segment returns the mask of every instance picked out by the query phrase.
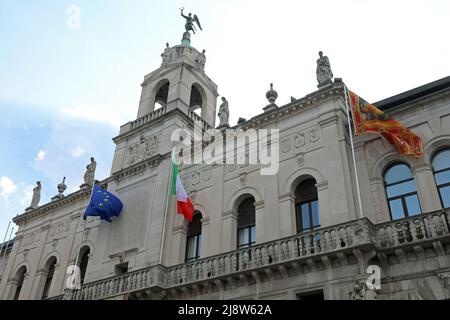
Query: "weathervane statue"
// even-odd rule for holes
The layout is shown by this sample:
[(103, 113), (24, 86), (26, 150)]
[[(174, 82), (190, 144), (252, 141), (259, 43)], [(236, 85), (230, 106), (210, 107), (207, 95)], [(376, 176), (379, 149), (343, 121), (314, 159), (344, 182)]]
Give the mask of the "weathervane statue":
[(197, 16), (194, 13), (193, 18), (191, 13), (187, 14), (189, 15), (187, 16), (183, 14), (184, 7), (182, 8), (180, 8), (181, 14), (182, 17), (186, 19), (186, 23), (185, 26), (186, 32), (192, 31), (195, 35), (195, 31), (196, 29), (194, 23), (194, 21), (197, 25), (199, 29), (203, 31), (199, 20)]

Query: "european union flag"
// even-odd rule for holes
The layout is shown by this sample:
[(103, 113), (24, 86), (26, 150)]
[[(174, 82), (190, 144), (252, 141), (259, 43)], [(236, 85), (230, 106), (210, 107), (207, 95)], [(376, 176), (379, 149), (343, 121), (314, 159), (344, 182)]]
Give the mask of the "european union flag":
[(111, 193), (96, 184), (93, 189), (91, 199), (85, 211), (83, 219), (85, 220), (87, 216), (99, 216), (103, 220), (110, 222), (112, 221), (111, 218), (113, 216), (119, 217), (122, 209), (123, 205), (119, 198), (115, 196)]

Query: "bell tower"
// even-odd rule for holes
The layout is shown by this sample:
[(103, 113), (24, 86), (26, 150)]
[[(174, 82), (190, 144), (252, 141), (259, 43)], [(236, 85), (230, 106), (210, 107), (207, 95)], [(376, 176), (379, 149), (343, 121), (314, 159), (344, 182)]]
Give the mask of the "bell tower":
[(200, 110), (200, 114), (203, 120), (212, 127), (215, 127), (217, 91), (217, 85), (205, 74), (204, 70), (206, 61), (205, 50), (200, 52), (190, 45), (189, 33), (185, 32), (181, 44), (171, 47), (167, 44), (162, 56), (162, 64), (158, 69), (145, 76), (142, 86), (142, 90), (137, 117), (140, 118), (153, 111), (159, 106), (166, 107), (167, 112), (177, 108), (187, 114), (190, 111)]
[(113, 225), (101, 226), (104, 230), (99, 231), (97, 249), (103, 253), (90, 265), (92, 278), (111, 276), (116, 267), (128, 262), (128, 271), (155, 264), (165, 264), (171, 256), (164, 240), (174, 226), (168, 222), (175, 219), (176, 212), (170, 201), (171, 152), (174, 144), (170, 137), (175, 130), (182, 128), (193, 128), (194, 123), (200, 123), (204, 130), (215, 127), (217, 91), (217, 86), (204, 72), (206, 60), (205, 53), (191, 46), (189, 29), (194, 33), (192, 21), (198, 21), (198, 17), (186, 24), (186, 31), (180, 44), (172, 47), (168, 44), (161, 55), (162, 63), (157, 69), (145, 76), (136, 119), (121, 126), (119, 135), (113, 139), (116, 146), (111, 171), (111, 179), (108, 183), (108, 190), (114, 193), (122, 200), (124, 207), (120, 218)]

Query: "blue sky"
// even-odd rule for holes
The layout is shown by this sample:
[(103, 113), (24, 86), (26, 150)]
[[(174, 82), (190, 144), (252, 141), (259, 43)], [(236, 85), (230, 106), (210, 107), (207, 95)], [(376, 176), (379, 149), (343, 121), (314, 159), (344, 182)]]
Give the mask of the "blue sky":
[[(206, 49), (206, 73), (219, 85), (219, 94), (226, 96), (230, 104), (231, 122), (235, 123), (239, 117), (249, 118), (261, 112), (267, 103), (265, 95), (271, 81), (279, 94), (277, 105), (288, 103), (291, 95), (298, 98), (316, 90), (315, 63), (320, 49), (328, 56), (335, 76), (342, 77), (349, 87), (369, 101), (376, 101), (440, 78), (450, 75), (450, 44), (448, 40), (450, 1), (397, 0), (393, 1), (344, 0), (340, 1), (284, 0), (277, 1), (259, 0), (196, 1), (102, 0), (77, 1), (51, 0), (0, 0), (0, 235), (2, 239), (9, 220), (29, 205), (32, 187), (38, 179), (43, 183), (42, 205), (57, 193), (56, 186), (65, 175), (68, 192), (77, 190), (91, 155), (98, 161), (97, 178), (109, 176), (114, 148), (111, 138), (117, 135), (120, 125), (135, 118), (144, 75), (159, 67), (165, 43), (179, 44), (185, 23), (179, 15), (179, 7), (199, 15), (204, 31), (192, 36), (192, 45), (201, 50)], [(70, 29), (67, 25), (70, 14), (66, 11), (73, 5), (80, 9), (80, 28)]]

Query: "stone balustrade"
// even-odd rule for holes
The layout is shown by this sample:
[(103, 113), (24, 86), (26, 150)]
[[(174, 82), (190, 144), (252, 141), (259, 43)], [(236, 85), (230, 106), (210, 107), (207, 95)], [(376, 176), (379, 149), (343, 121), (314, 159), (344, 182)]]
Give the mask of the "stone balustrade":
[(133, 129), (140, 126), (152, 121), (160, 117), (166, 113), (167, 108), (165, 106), (160, 108), (159, 108), (139, 118), (131, 122), (130, 128)]
[(159, 265), (134, 271), (121, 275), (112, 277), (98, 281), (92, 282), (84, 285), (78, 290), (66, 290), (64, 299), (73, 300), (97, 300), (110, 298), (119, 295), (143, 289), (150, 288), (154, 286), (161, 286), (164, 282), (165, 267)]
[(386, 223), (375, 225), (376, 235), (377, 240), (376, 244), (378, 248), (390, 248), (395, 247), (409, 243), (413, 243), (429, 239), (436, 239), (442, 236), (449, 235), (448, 213), (445, 211), (440, 211), (413, 216), (398, 220), (392, 221)]
[[(84, 300), (99, 299), (106, 299), (141, 290), (146, 290), (157, 287), (163, 290), (170, 289), (200, 282), (232, 277), (242, 273), (280, 266), (286, 263), (297, 262), (319, 256), (367, 245), (371, 245), (379, 250), (387, 249), (405, 244), (438, 239), (449, 235), (449, 213), (445, 211), (439, 211), (374, 225), (366, 218), (316, 230), (234, 251), (229, 252), (170, 267), (158, 265), (134, 271), (121, 275), (97, 281), (83, 285), (80, 290), (67, 290), (64, 299)], [(61, 299), (60, 296), (49, 299)]]
[(291, 237), (258, 245), (216, 256), (210, 257), (168, 268), (166, 286), (171, 287), (232, 275), (238, 273), (250, 271), (288, 262), (344, 249), (371, 242), (370, 238), (368, 220), (363, 219), (348, 223), (304, 233)]
[(204, 121), (202, 117), (198, 115), (193, 111), (189, 110), (189, 115), (190, 119), (194, 121), (195, 124), (195, 122), (200, 124), (202, 128), (202, 130), (207, 131), (205, 130), (211, 129), (211, 127), (208, 123)]
[(86, 300), (105, 299), (131, 292), (154, 287), (160, 287), (166, 289), (200, 281), (209, 280), (214, 278), (225, 277), (238, 273), (244, 272), (318, 255), (353, 247), (365, 243), (370, 243), (369, 230), (369, 220), (364, 219), (300, 234), (295, 236), (242, 249), (219, 255), (201, 259), (167, 268), (160, 265), (134, 271), (121, 275), (86, 284), (79, 290), (69, 290), (65, 299)]
[[(168, 107), (164, 106), (149, 113), (135, 120), (130, 122), (127, 130), (131, 130), (141, 126), (154, 120), (161, 117), (162, 116), (167, 113), (167, 108)], [(211, 128), (209, 124), (193, 111), (189, 110), (188, 113), (189, 118), (195, 122), (200, 123), (201, 126), (203, 130), (207, 130)]]

